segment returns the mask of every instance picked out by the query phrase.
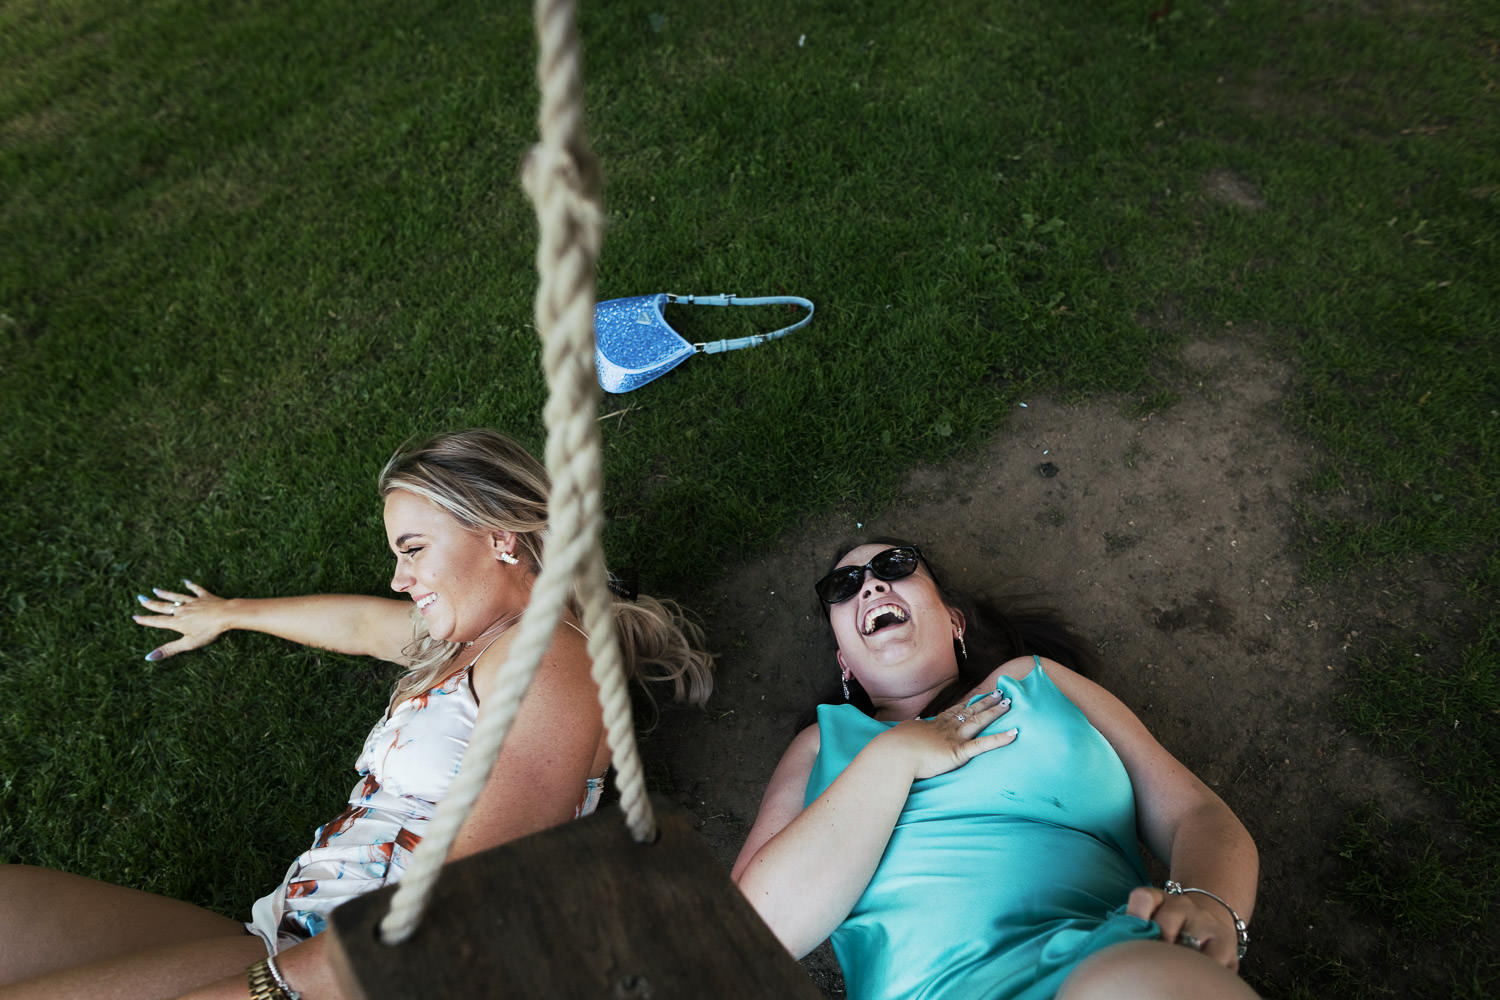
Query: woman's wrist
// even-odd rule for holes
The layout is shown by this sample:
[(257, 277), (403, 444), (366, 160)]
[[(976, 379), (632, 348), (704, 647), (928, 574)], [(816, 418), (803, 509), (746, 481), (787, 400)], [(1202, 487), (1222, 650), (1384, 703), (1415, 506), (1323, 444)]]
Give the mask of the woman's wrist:
[(273, 956), (269, 956), (250, 966), (247, 970), (247, 979), (251, 1000), (301, 1000), (299, 993), (291, 988), (278, 969)]
[(260, 602), (253, 598), (236, 598), (222, 598), (218, 606), (220, 632), (252, 628), (257, 606)]
[(922, 760), (920, 749), (909, 737), (909, 733), (903, 730), (910, 723), (902, 723), (887, 729), (868, 744), (861, 754), (868, 750), (878, 759), (877, 773), (894, 777), (905, 775), (908, 786), (918, 778)]
[(1164, 890), (1167, 896), (1182, 895), (1196, 895), (1207, 898), (1222, 907), (1227, 913), (1235, 931), (1237, 942), (1237, 957), (1242, 960), (1245, 956), (1249, 942), (1248, 927), (1246, 923), (1229, 903), (1215, 893), (1205, 889), (1183, 886), (1178, 882), (1170, 879), (1165, 882)]

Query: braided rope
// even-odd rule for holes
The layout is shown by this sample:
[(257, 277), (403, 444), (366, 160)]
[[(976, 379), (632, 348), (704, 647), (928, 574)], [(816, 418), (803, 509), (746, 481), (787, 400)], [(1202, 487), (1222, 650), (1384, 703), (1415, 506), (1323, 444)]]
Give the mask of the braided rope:
[(600, 170), (584, 136), (580, 39), (576, 29), (576, 0), (536, 0), (534, 9), (539, 42), (540, 142), (527, 156), (522, 180), (536, 207), (540, 230), (537, 260), (540, 279), (534, 310), (550, 393), (542, 415), (548, 431), (545, 462), (552, 481), (546, 558), (485, 712), (473, 732), (459, 772), (426, 831), (380, 925), (382, 941), (399, 944), (415, 930), (451, 845), (484, 785), (525, 692), (563, 614), (570, 590), (577, 589), (584, 625), (627, 824), (637, 842), (653, 838), (655, 826), (634, 734), (631, 706), (606, 577), (600, 534), (602, 518), (601, 449), (596, 411), (599, 398), (594, 365), (595, 268), (603, 231)]

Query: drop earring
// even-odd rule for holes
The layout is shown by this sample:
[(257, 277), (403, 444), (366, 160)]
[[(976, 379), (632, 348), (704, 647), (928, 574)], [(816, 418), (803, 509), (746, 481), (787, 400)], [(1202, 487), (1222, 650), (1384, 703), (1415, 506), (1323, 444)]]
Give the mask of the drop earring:
[(517, 565), (520, 560), (514, 555), (506, 550), (499, 553), (499, 559), (503, 562), (509, 565)]
[(961, 631), (956, 635), (960, 646), (960, 652), (966, 662), (968, 658), (968, 656), (963, 634)]
[(841, 683), (844, 698), (847, 702), (850, 698), (850, 691), (847, 677), (841, 672)]

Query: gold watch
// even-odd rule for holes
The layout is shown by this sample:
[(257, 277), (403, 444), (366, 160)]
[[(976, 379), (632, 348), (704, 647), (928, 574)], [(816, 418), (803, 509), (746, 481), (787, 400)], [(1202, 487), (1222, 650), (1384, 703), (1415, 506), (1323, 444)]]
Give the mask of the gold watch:
[(269, 958), (258, 961), (247, 968), (247, 977), (251, 1000), (297, 1000), (297, 995), (285, 988), (271, 967)]

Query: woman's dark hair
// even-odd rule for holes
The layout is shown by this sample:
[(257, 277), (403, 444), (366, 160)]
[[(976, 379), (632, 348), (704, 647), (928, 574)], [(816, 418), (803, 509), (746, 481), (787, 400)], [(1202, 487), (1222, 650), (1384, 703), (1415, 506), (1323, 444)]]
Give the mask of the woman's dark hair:
[[(953, 643), (960, 675), (936, 695), (919, 713), (926, 718), (951, 707), (958, 699), (979, 684), (1001, 663), (1022, 656), (1039, 655), (1063, 664), (1085, 676), (1096, 676), (1100, 659), (1091, 642), (1078, 633), (1059, 612), (1032, 595), (1013, 595), (996, 599), (977, 599), (948, 592), (924, 551), (920, 557), (944, 602), (960, 611), (965, 617), (964, 643)], [(841, 546), (828, 567), (830, 572), (846, 554), (861, 545), (911, 546), (911, 541), (887, 537), (878, 537)], [(874, 705), (855, 677), (849, 678), (849, 702), (868, 715), (874, 716)], [(845, 702), (841, 685), (834, 683), (819, 698), (817, 704), (839, 704)], [(815, 706), (799, 721), (798, 730), (815, 722)], [(823, 605), (825, 621), (829, 609)]]

